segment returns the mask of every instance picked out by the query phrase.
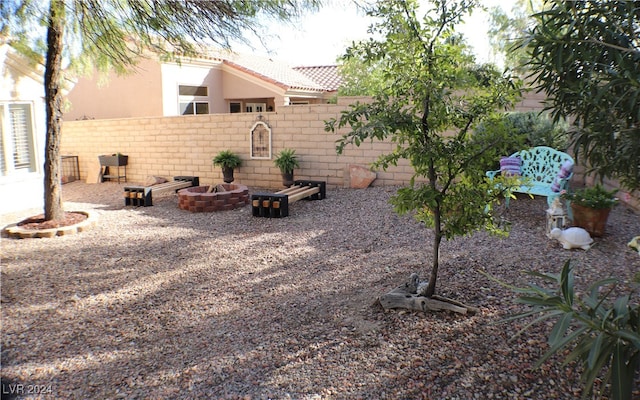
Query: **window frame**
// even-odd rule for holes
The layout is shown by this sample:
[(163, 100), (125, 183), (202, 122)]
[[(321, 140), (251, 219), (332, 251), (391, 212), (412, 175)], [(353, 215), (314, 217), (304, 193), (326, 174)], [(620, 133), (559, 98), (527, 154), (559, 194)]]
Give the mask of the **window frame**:
[[(25, 101), (16, 101), (14, 102), (0, 102), (0, 150), (2, 153), (0, 156), (0, 177), (21, 174), (37, 173), (38, 169), (37, 167), (38, 159), (36, 138), (35, 109), (33, 102)], [(23, 166), (17, 166), (15, 148), (15, 134), (14, 127), (12, 122), (11, 109), (17, 107), (24, 108), (26, 111), (24, 122), (24, 127), (26, 130), (24, 141), (27, 143), (24, 144), (27, 160)]]
[[(187, 115), (201, 115), (210, 114), (209, 86), (205, 85), (181, 84), (177, 84), (178, 104), (178, 115), (184, 116)], [(194, 93), (201, 89), (205, 89), (206, 95), (185, 95), (181, 94), (183, 88), (195, 88)], [(198, 108), (206, 104), (206, 112), (198, 112)], [(188, 113), (185, 111), (191, 108), (192, 112)]]
[[(244, 105), (244, 109), (246, 113), (259, 113), (266, 112), (267, 104), (266, 102), (246, 102)], [(250, 106), (253, 109), (249, 110)]]

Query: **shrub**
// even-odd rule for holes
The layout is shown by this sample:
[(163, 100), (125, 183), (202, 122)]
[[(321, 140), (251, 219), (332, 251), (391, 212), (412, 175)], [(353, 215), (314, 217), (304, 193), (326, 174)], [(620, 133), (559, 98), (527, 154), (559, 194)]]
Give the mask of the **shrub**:
[(554, 284), (557, 288), (547, 289), (533, 284), (525, 288), (514, 288), (521, 294), (517, 301), (522, 304), (532, 306), (531, 310), (511, 317), (506, 320), (513, 320), (537, 316), (535, 320), (522, 329), (521, 334), (531, 326), (549, 319), (557, 319), (548, 338), (549, 349), (536, 364), (537, 367), (554, 355), (561, 352), (565, 347), (572, 346), (572, 350), (566, 357), (565, 364), (575, 361), (580, 362), (583, 368), (582, 376), (585, 387), (583, 397), (587, 397), (593, 390), (595, 380), (604, 373), (602, 384), (603, 389), (609, 382), (613, 400), (630, 400), (633, 392), (634, 375), (640, 366), (640, 308), (637, 303), (632, 302), (630, 294), (621, 295), (610, 303), (609, 298), (616, 288), (616, 279), (612, 278), (601, 280), (591, 285), (587, 293), (581, 299), (576, 296), (574, 285), (574, 272), (569, 260), (564, 265), (560, 274), (546, 274), (531, 272), (529, 274)]
[[(474, 131), (474, 140), (481, 142), (489, 142), (489, 138), (498, 135), (503, 137), (496, 149), (501, 156), (507, 156), (525, 148), (540, 146), (548, 146), (565, 152), (569, 143), (566, 123), (553, 123), (547, 114), (541, 114), (537, 112), (513, 112), (495, 115), (477, 126)], [(489, 163), (484, 170), (496, 170), (498, 165), (498, 159), (484, 161)]]

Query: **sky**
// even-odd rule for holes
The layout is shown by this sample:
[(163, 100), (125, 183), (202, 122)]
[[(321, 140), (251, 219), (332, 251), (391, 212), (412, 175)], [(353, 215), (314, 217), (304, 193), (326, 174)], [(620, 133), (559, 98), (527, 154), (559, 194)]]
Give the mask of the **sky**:
[[(240, 46), (233, 49), (237, 51), (256, 54), (270, 57), (288, 63), (293, 66), (309, 66), (332, 65), (336, 63), (337, 57), (343, 54), (347, 46), (352, 42), (368, 38), (367, 29), (371, 21), (349, 0), (331, 0), (317, 12), (307, 13), (297, 24), (275, 23), (269, 24), (269, 33), (264, 37), (268, 51), (258, 44), (254, 49)], [(465, 35), (469, 44), (473, 47), (479, 62), (496, 62), (488, 42), (488, 37), (486, 33), (488, 28), (488, 14), (476, 10), (472, 16), (466, 18), (467, 22), (461, 29)], [(514, 0), (482, 0), (486, 6), (500, 6), (506, 10), (510, 10)]]

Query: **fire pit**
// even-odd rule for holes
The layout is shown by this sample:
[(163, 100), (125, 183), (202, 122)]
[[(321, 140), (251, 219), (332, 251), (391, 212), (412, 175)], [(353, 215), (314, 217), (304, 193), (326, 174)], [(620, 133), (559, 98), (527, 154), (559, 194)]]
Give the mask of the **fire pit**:
[(243, 207), (249, 203), (249, 192), (247, 186), (236, 184), (218, 184), (215, 191), (209, 192), (209, 186), (199, 186), (182, 189), (178, 191), (178, 208), (192, 212), (206, 212), (225, 211)]

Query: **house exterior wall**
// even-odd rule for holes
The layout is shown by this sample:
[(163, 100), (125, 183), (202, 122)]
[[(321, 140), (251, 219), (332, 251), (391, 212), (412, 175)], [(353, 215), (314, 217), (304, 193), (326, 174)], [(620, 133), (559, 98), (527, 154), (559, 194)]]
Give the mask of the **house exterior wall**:
[(222, 96), (227, 100), (265, 98), (274, 98), (275, 110), (284, 104), (284, 89), (277, 86), (277, 85), (256, 79), (247, 80), (248, 75), (232, 68), (224, 68), (223, 73), (223, 87)]
[(223, 91), (223, 73), (220, 67), (222, 63), (215, 64), (207, 63), (202, 65), (192, 65), (162, 64), (160, 68), (161, 72), (162, 102), (163, 103), (162, 114), (157, 113), (149, 116), (174, 116), (181, 115), (179, 108), (179, 100), (178, 89), (179, 85), (202, 86), (208, 86), (208, 91), (209, 113), (221, 113), (228, 112), (228, 106), (222, 97)]
[(68, 121), (83, 119), (101, 119), (154, 116), (160, 115), (163, 111), (162, 100), (161, 72), (160, 65), (155, 60), (145, 59), (138, 66), (137, 72), (123, 76), (118, 76), (114, 73), (110, 73), (103, 84), (100, 84), (98, 76), (86, 77), (81, 77), (66, 97), (68, 106), (63, 119)]
[(10, 170), (4, 174), (0, 173), (0, 193), (20, 192), (22, 196), (0, 196), (0, 212), (7, 212), (22, 208), (37, 207), (42, 207), (44, 187), (43, 182), (43, 175), (44, 153), (46, 137), (46, 120), (43, 79), (42, 71), (38, 68), (32, 66), (18, 55), (10, 50), (9, 46), (0, 46), (0, 140), (2, 144), (0, 148), (5, 151), (5, 158), (10, 158), (11, 152), (11, 143), (5, 143), (4, 139), (9, 132), (8, 109), (11, 105), (28, 105), (30, 110), (30, 123), (32, 134), (29, 145), (32, 151), (32, 167), (28, 169)]
[[(197, 86), (207, 86), (209, 90), (208, 95), (209, 113), (229, 113), (229, 102), (240, 101), (244, 111), (244, 104), (248, 102), (259, 102), (254, 99), (268, 99), (264, 101), (274, 110), (290, 102), (285, 89), (270, 81), (232, 67), (224, 65), (221, 61), (209, 60), (194, 60), (180, 64), (174, 63), (161, 63), (152, 59), (144, 59), (138, 66), (136, 71), (129, 75), (121, 76), (111, 73), (101, 82), (98, 76), (79, 78), (76, 84), (67, 96), (67, 107), (64, 117), (66, 121), (89, 119), (136, 118), (180, 115), (178, 86), (182, 85)], [(322, 95), (312, 93), (310, 98), (306, 93), (301, 92), (290, 98), (294, 101), (307, 101), (311, 104), (326, 103), (325, 99), (316, 97)]]

